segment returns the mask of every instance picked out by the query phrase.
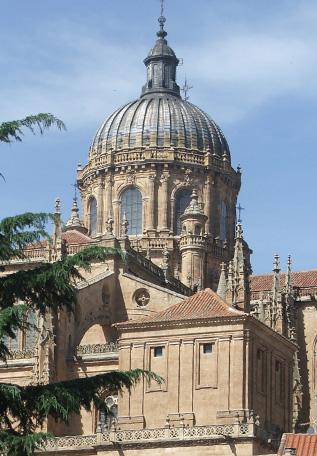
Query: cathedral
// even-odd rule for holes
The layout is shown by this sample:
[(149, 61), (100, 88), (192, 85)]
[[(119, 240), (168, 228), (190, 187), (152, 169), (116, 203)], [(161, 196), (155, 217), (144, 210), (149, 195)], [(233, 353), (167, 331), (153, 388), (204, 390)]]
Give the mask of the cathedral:
[(111, 414), (83, 411), (66, 425), (48, 420), (46, 427), (56, 438), (49, 440), (43, 453), (50, 455), (146, 456), (150, 455), (247, 456), (276, 454), (282, 433), (301, 432), (317, 427), (317, 331), (317, 271), (293, 272), (290, 256), (282, 273), (279, 256), (275, 255), (272, 274), (252, 275), (250, 256), (252, 252), (244, 238), (242, 225), (236, 218), (237, 199), (241, 184), (241, 171), (232, 167), (229, 146), (221, 129), (205, 112), (182, 97), (176, 76), (179, 60), (166, 40), (165, 17), (161, 15), (155, 45), (145, 58), (146, 78), (139, 98), (119, 108), (102, 123), (91, 143), (86, 164), (77, 167), (77, 184), (80, 193), (82, 216), (75, 197), (69, 219), (64, 225), (61, 220), (61, 201), (56, 199), (54, 231), (51, 242), (43, 241), (26, 249), (26, 259), (13, 261), (5, 267), (5, 274), (59, 259), (93, 245), (113, 248), (106, 261), (93, 264), (82, 282), (77, 283), (78, 301), (73, 315), (62, 312), (42, 318), (30, 316), (39, 328), (8, 341), (13, 355), (6, 365), (0, 365), (0, 379), (23, 385), (85, 377), (113, 370), (148, 369), (163, 377), (163, 384), (143, 380), (132, 390), (119, 396), (116, 391), (107, 392), (104, 399)]

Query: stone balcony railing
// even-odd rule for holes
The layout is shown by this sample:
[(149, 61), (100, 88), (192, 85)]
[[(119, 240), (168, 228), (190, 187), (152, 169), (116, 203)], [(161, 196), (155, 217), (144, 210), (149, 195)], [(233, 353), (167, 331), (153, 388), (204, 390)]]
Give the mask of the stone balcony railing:
[(141, 237), (137, 238), (129, 237), (131, 247), (136, 250), (141, 250), (145, 252), (150, 249), (151, 250), (157, 250), (161, 252), (166, 248), (172, 250), (174, 246), (174, 238), (172, 237), (153, 238), (149, 237)]
[(33, 358), (35, 355), (35, 349), (21, 349), (23, 350), (16, 349), (12, 349), (14, 350), (10, 350), (10, 354), (7, 358), (8, 360), (27, 359)]
[(103, 355), (107, 354), (112, 355), (118, 355), (118, 345), (115, 341), (107, 344), (94, 344), (80, 345), (76, 347), (75, 352), (75, 356), (78, 357), (82, 357), (88, 355)]
[(204, 236), (192, 234), (182, 234), (180, 238), (180, 248), (192, 246), (201, 247), (205, 247), (206, 245), (206, 237)]
[(114, 443), (127, 444), (137, 444), (154, 443), (168, 441), (178, 442), (186, 441), (217, 440), (230, 438), (232, 439), (247, 438), (253, 438), (256, 434), (256, 425), (250, 422), (248, 423), (239, 423), (224, 425), (214, 425), (202, 426), (161, 428), (134, 430), (116, 430), (108, 431), (91, 435), (58, 437), (53, 439), (48, 440), (45, 446), (45, 452), (62, 452), (66, 450), (76, 450), (80, 448), (90, 448), (96, 446), (102, 446), (113, 445)]
[(204, 166), (211, 166), (227, 173), (231, 171), (231, 166), (229, 160), (224, 160), (216, 155), (212, 155), (207, 149), (203, 154), (201, 151), (189, 150), (185, 148), (181, 149), (169, 148), (161, 148), (142, 147), (131, 149), (127, 148), (116, 150), (112, 150), (108, 153), (101, 153), (101, 149), (95, 149), (90, 151), (90, 156), (89, 163), (82, 169), (78, 169), (78, 180), (84, 180), (90, 175), (98, 170), (112, 166), (120, 166), (126, 164), (139, 162), (144, 164), (144, 162), (173, 162), (193, 164)]

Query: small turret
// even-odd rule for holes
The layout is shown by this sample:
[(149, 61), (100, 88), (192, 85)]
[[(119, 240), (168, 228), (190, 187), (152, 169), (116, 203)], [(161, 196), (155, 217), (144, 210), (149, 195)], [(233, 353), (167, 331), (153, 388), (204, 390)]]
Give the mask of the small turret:
[(65, 230), (76, 230), (81, 232), (85, 234), (88, 232), (79, 216), (79, 211), (77, 203), (77, 199), (78, 198), (74, 197), (72, 206), (70, 219), (67, 222), (65, 226)]
[(204, 274), (206, 250), (206, 244), (205, 225), (207, 220), (207, 216), (203, 212), (201, 205), (198, 201), (198, 196), (196, 190), (194, 189), (191, 196), (191, 200), (189, 205), (185, 210), (183, 214), (180, 218), (182, 228), (180, 240), (180, 250), (182, 258), (182, 282), (196, 289), (204, 287)]

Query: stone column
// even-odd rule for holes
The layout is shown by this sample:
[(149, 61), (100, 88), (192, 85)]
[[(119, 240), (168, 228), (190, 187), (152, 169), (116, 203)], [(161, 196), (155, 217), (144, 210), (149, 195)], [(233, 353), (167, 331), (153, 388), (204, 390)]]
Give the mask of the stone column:
[(97, 234), (100, 234), (99, 235), (103, 233), (103, 213), (104, 203), (103, 199), (104, 181), (104, 176), (100, 176), (98, 179), (97, 200)]
[(206, 222), (205, 228), (207, 234), (210, 234), (211, 230), (211, 180), (212, 180), (211, 176), (207, 176), (205, 186), (205, 203), (204, 212), (205, 214), (208, 218)]
[(148, 179), (148, 203), (147, 224), (147, 231), (150, 231), (155, 232), (154, 223), (155, 201), (155, 175), (151, 174)]
[[(107, 175), (105, 178), (105, 182), (104, 203), (104, 222), (105, 222), (106, 222), (109, 216), (110, 213), (113, 218), (112, 196), (112, 186), (113, 182), (112, 175)], [(104, 228), (103, 231), (105, 231), (105, 223), (104, 224)]]
[(113, 206), (113, 210), (114, 228), (114, 234), (117, 238), (121, 236), (120, 223), (120, 201), (118, 200), (113, 200), (112, 202)]
[(168, 210), (169, 206), (168, 201), (168, 184), (169, 174), (167, 173), (163, 173), (160, 180), (161, 185), (158, 197), (159, 202), (158, 209), (158, 222), (159, 230), (162, 231), (169, 231), (168, 226)]

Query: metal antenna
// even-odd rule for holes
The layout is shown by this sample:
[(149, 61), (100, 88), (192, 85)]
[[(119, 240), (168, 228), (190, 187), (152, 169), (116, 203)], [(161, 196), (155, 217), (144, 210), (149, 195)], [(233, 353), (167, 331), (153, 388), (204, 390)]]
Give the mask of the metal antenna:
[(185, 75), (185, 82), (182, 88), (181, 89), (184, 94), (184, 99), (186, 102), (189, 98), (189, 94), (188, 96), (189, 91), (193, 88), (193, 86), (189, 86), (187, 81), (187, 77)]
[(238, 218), (237, 222), (240, 224), (242, 223), (241, 212), (246, 209), (242, 207), (240, 203), (239, 204), (236, 208), (236, 209), (238, 212)]

